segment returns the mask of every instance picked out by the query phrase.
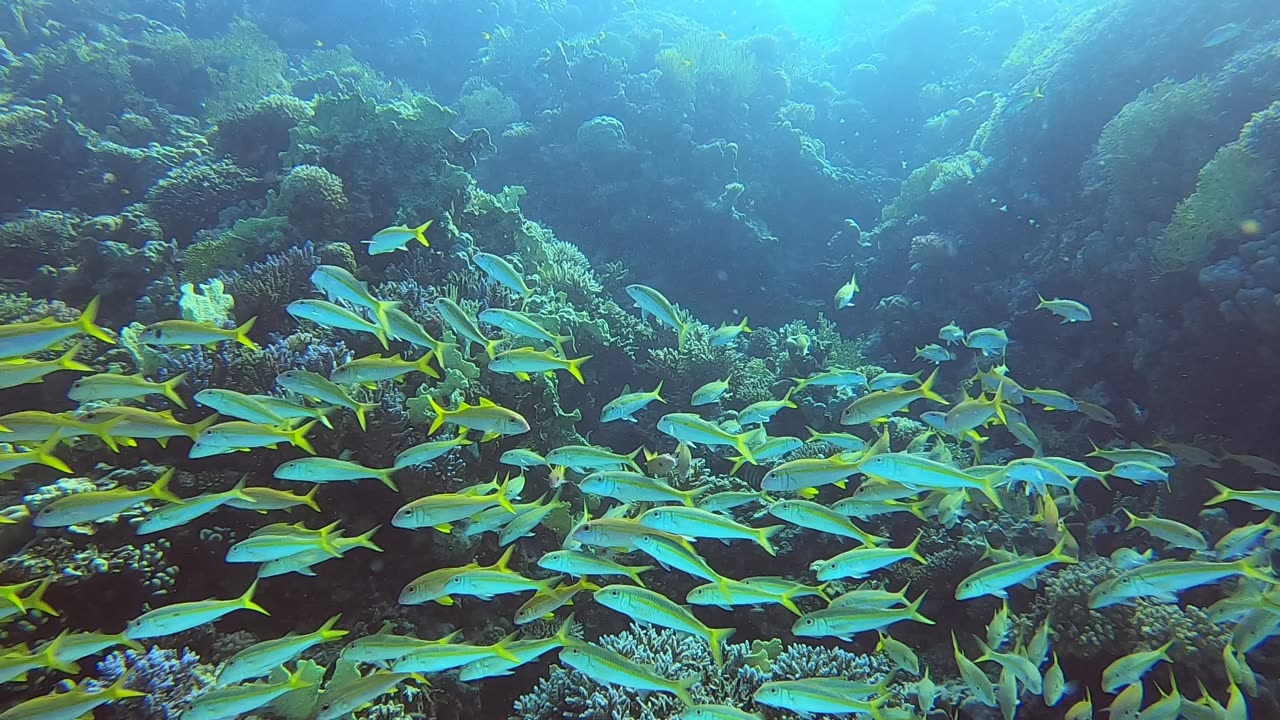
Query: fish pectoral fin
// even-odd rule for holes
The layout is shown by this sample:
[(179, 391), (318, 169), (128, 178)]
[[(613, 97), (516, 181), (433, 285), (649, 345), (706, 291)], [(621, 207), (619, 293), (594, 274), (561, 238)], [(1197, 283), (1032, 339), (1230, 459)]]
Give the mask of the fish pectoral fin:
[(529, 373), (523, 372), (517, 372), (513, 374), (519, 379), (523, 381), (531, 381), (531, 377)]

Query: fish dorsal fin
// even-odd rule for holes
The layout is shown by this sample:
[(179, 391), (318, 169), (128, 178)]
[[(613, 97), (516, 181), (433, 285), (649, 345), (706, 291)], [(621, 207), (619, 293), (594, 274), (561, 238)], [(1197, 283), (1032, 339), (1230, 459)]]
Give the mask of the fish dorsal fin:
[(481, 397), (479, 400), (479, 407), (497, 407), (496, 403), (486, 397)]
[(628, 382), (628, 384), (625, 384), (623, 389), (622, 390), (621, 395), (626, 395), (631, 393), (631, 387)]

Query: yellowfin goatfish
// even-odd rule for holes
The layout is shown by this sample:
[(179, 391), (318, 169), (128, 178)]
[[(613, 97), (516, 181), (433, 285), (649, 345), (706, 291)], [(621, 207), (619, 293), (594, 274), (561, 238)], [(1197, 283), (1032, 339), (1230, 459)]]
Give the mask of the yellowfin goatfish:
[[(1205, 503), (1206, 506), (1212, 506), (1231, 501), (1241, 501), (1254, 506), (1256, 508), (1273, 512), (1280, 512), (1280, 490), (1261, 489), (1257, 490), (1239, 490), (1228, 487), (1211, 479), (1207, 480), (1214, 488), (1219, 493)], [(4, 418), (0, 418), (0, 424), (10, 422)]]
[(639, 473), (622, 470), (600, 470), (589, 475), (579, 483), (579, 488), (585, 493), (616, 499), (624, 503), (641, 502), (681, 502), (693, 508), (693, 499), (710, 488), (704, 487), (688, 491), (677, 490), (665, 482)]
[(276, 383), (281, 388), (310, 399), (349, 409), (355, 412), (359, 424), (362, 430), (367, 430), (366, 413), (380, 406), (376, 403), (363, 403), (355, 400), (340, 386), (316, 373), (304, 370), (289, 370), (277, 376)]
[(403, 360), (399, 354), (384, 357), (375, 354), (364, 358), (353, 360), (338, 367), (332, 372), (329, 379), (334, 383), (345, 384), (362, 384), (373, 387), (379, 382), (386, 380), (398, 380), (408, 373), (416, 371), (438, 379), (442, 376), (429, 364), (434, 355), (434, 351), (428, 351), (417, 360)]
[(962, 580), (956, 589), (955, 596), (957, 600), (966, 600), (989, 595), (1007, 599), (1007, 587), (1027, 582), (1040, 572), (1054, 564), (1061, 563), (1076, 564), (1077, 560), (1064, 553), (1065, 539), (1064, 537), (1051, 552), (1045, 555), (1022, 558), (1001, 563), (981, 569)]
[(335, 458), (311, 457), (288, 461), (276, 468), (273, 475), (276, 479), (303, 482), (321, 483), (334, 482), (351, 482), (367, 479), (377, 479), (394, 491), (399, 492), (398, 487), (391, 477), (398, 467), (382, 469), (369, 468), (354, 462)]
[(461, 447), (472, 444), (470, 440), (466, 440), (465, 434), (461, 434), (456, 437), (448, 440), (430, 441), (411, 447), (397, 455), (393, 463), (393, 468), (398, 469), (418, 465), (424, 465)]
[(299, 689), (311, 687), (313, 683), (303, 679), (304, 668), (300, 666), (280, 682), (260, 682), (219, 687), (198, 694), (183, 711), (181, 717), (185, 720), (225, 720), (242, 716), (264, 707), (279, 697)]
[(148, 500), (158, 500), (181, 504), (182, 500), (167, 489), (176, 471), (171, 467), (153, 483), (145, 488), (134, 490), (122, 488), (75, 493), (57, 499), (40, 510), (32, 523), (37, 527), (66, 527), (80, 523), (95, 522), (117, 514)]
[(399, 509), (391, 521), (393, 526), (408, 529), (434, 527), (445, 532), (450, 531), (449, 523), (474, 516), (491, 507), (500, 506), (513, 516), (516, 512), (510, 501), (513, 485), (511, 478), (506, 478), (492, 493), (478, 494), (442, 493), (413, 500)]
[(777, 554), (769, 539), (784, 528), (784, 524), (759, 528), (755, 528), (743, 525), (726, 516), (693, 507), (655, 507), (639, 516), (638, 521), (643, 525), (676, 535), (694, 538), (712, 538), (726, 542), (733, 539), (753, 540), (771, 555)]
[(951, 361), (956, 359), (956, 355), (949, 350), (937, 344), (932, 343), (920, 348), (915, 348), (915, 352), (914, 359), (923, 359), (936, 364)]
[(834, 368), (824, 371), (806, 378), (791, 378), (796, 384), (793, 391), (799, 392), (810, 386), (819, 387), (865, 387), (868, 383), (866, 375), (859, 371)]
[(201, 346), (214, 345), (227, 341), (235, 341), (254, 351), (261, 350), (247, 335), (257, 321), (255, 316), (234, 329), (226, 329), (210, 324), (184, 320), (166, 320), (148, 326), (139, 334), (138, 339), (142, 344), (161, 346)]
[(785, 408), (790, 408), (794, 409), (799, 407), (789, 399), (796, 388), (789, 388), (781, 400), (767, 400), (754, 403), (746, 407), (738, 413), (737, 420), (740, 425), (761, 424), (767, 423), (780, 411)]
[(89, 690), (87, 682), (64, 692), (56, 692), (27, 700), (11, 707), (0, 715), (3, 720), (56, 720), (93, 717), (95, 708), (114, 701), (138, 697), (145, 697), (146, 693), (127, 689), (125, 685), (131, 678), (127, 672), (113, 684), (101, 690)]
[(475, 343), (484, 348), (486, 353), (491, 360), (496, 356), (496, 347), (502, 343), (501, 339), (491, 340), (483, 334), (467, 311), (451, 299), (444, 297), (436, 298), (434, 306), (444, 322), (468, 343)]
[(565, 466), (578, 470), (601, 469), (613, 469), (627, 466), (639, 474), (640, 469), (634, 460), (643, 448), (637, 448), (634, 452), (624, 455), (616, 453), (609, 449), (590, 445), (572, 445), (558, 448), (548, 453), (546, 459), (550, 465)]
[(538, 467), (545, 467), (549, 464), (543, 456), (532, 450), (527, 448), (515, 448), (505, 451), (499, 458), (500, 463), (526, 469)]
[(885, 701), (883, 685), (869, 685), (839, 678), (806, 678), (808, 679), (766, 682), (757, 689), (752, 696), (755, 702), (806, 716), (819, 713), (844, 715), (859, 714), (881, 717), (880, 707)]
[(662, 324), (675, 329), (678, 333), (678, 347), (683, 348), (689, 331), (693, 327), (693, 323), (684, 320), (681, 314), (663, 294), (647, 285), (633, 284), (626, 287), (627, 294), (635, 301), (634, 307), (641, 309), (642, 319), (647, 319), (648, 315), (652, 315)]
[(56, 436), (29, 450), (23, 451), (0, 452), (0, 479), (8, 479), (16, 469), (33, 464), (41, 464), (68, 473), (72, 472), (71, 468), (64, 462), (52, 454), (60, 441), (60, 437)]
[(691, 401), (691, 405), (696, 407), (713, 403), (718, 401), (725, 393), (729, 387), (729, 382), (727, 379), (722, 381), (715, 381), (709, 382), (696, 389), (692, 395)]
[(936, 369), (919, 387), (910, 390), (901, 389), (874, 391), (854, 401), (843, 411), (840, 421), (841, 426), (876, 422), (906, 408), (914, 401), (922, 398), (943, 404), (948, 404), (945, 399), (932, 390), (937, 377)]
[(437, 360), (444, 369), (445, 352), (455, 345), (435, 338), (415, 320), (397, 308), (392, 308), (387, 311), (389, 324), (387, 330), (389, 336), (435, 352)]
[(726, 579), (724, 583), (709, 583), (695, 587), (686, 595), (686, 601), (693, 605), (716, 606), (729, 611), (735, 606), (750, 605), (780, 604), (799, 617), (803, 612), (795, 605), (793, 598), (812, 595), (821, 595), (821, 588), (813, 588), (797, 583), (790, 583), (789, 587), (779, 587), (772, 584), (755, 582), (764, 578), (749, 578), (742, 581)]
[(306, 436), (315, 425), (315, 421), (307, 423), (295, 429), (285, 429), (241, 421), (231, 421), (210, 427), (201, 432), (187, 456), (193, 459), (263, 447), (273, 448), (282, 443), (291, 444), (313, 455), (317, 453)]
[(341, 616), (336, 614), (313, 632), (302, 634), (291, 633), (281, 638), (260, 642), (242, 650), (229, 658), (219, 671), (216, 680), (217, 685), (224, 686), (268, 675), (274, 669), (293, 660), (312, 647), (341, 638), (349, 631), (333, 629)]
[(1219, 582), (1231, 577), (1244, 576), (1272, 585), (1280, 583), (1271, 573), (1254, 566), (1255, 559), (1248, 558), (1234, 562), (1164, 560), (1134, 568), (1095, 586), (1089, 596), (1089, 608), (1098, 609), (1118, 604), (1130, 605), (1135, 598), (1148, 597), (1158, 602), (1175, 602), (1180, 592), (1197, 586)]
[(1043, 406), (1048, 410), (1074, 411), (1078, 409), (1077, 401), (1060, 391), (1042, 388), (1022, 388), (1023, 396)]
[(100, 302), (99, 298), (94, 298), (88, 304), (78, 319), (66, 322), (59, 322), (50, 318), (46, 318), (36, 322), (18, 323), (11, 323), (0, 326), (0, 358), (13, 358), (28, 355), (45, 350), (79, 334), (87, 334), (111, 344), (115, 343), (113, 336), (106, 330), (95, 324)]
[(983, 356), (1004, 355), (1009, 342), (1006, 332), (1002, 329), (986, 327), (971, 331), (966, 337), (964, 343), (966, 347), (981, 351)]
[(500, 530), (498, 541), (500, 547), (504, 547), (521, 538), (531, 535), (536, 527), (542, 524), (552, 512), (569, 506), (568, 501), (558, 500), (560, 489), (558, 488), (550, 501), (542, 501), (536, 502), (531, 506), (520, 511)]
[(857, 282), (855, 273), (851, 278), (849, 282), (841, 286), (835, 294), (834, 299), (835, 309), (842, 309), (852, 305), (860, 288)]
[(225, 561), (231, 563), (255, 563), (276, 560), (312, 550), (319, 549), (334, 557), (342, 557), (333, 541), (340, 536), (339, 522), (335, 522), (313, 531), (300, 522), (294, 524), (278, 523), (266, 526), (255, 531), (247, 538), (236, 543), (226, 552)]
[(257, 576), (263, 578), (295, 573), (307, 576), (314, 576), (313, 566), (337, 557), (343, 557), (348, 551), (358, 547), (380, 552), (384, 551), (372, 541), (372, 537), (382, 526), (376, 526), (366, 532), (352, 537), (343, 537), (335, 533), (332, 537), (332, 552), (322, 547), (315, 547), (292, 554), (285, 557), (267, 561), (259, 566)]
[(459, 673), (459, 679), (466, 682), (489, 677), (510, 675), (512, 669), (533, 661), (552, 650), (564, 647), (575, 641), (572, 632), (576, 623), (571, 614), (561, 625), (556, 634), (552, 637), (527, 640), (520, 640), (509, 643), (506, 648), (515, 660), (509, 660), (496, 654), (475, 660), (463, 666)]
[(796, 492), (829, 484), (841, 485), (850, 477), (859, 472), (859, 463), (845, 460), (843, 455), (836, 455), (829, 458), (803, 458), (783, 463), (773, 468), (766, 473), (762, 481), (762, 490), (769, 492)]
[(415, 680), (424, 685), (428, 684), (422, 676), (416, 673), (394, 672), (375, 669), (372, 673), (321, 692), (317, 700), (318, 708), (315, 720), (338, 720), (372, 704), (377, 698), (392, 691), (401, 684), (409, 680)]
[(581, 384), (586, 384), (579, 368), (593, 356), (586, 356), (574, 359), (561, 358), (545, 351), (536, 350), (532, 348), (522, 347), (499, 353), (487, 366), (490, 371), (514, 374), (526, 380), (531, 373), (553, 372), (557, 370), (566, 370)]
[(435, 416), (429, 431), (432, 435), (446, 422), (454, 424), (469, 430), (478, 430), (484, 433), (482, 442), (491, 440), (501, 436), (519, 435), (529, 431), (530, 427), (526, 419), (517, 412), (499, 406), (486, 398), (480, 398), (479, 404), (474, 406), (462, 401), (456, 410), (447, 410), (439, 405), (433, 396), (428, 395), (428, 399)]
[(910, 374), (891, 372), (882, 372), (869, 380), (867, 384), (870, 391), (884, 391), (897, 389), (909, 382), (919, 382), (920, 372)]
[(257, 398), (229, 389), (210, 388), (199, 391), (194, 397), (196, 402), (221, 414), (249, 422), (271, 425), (284, 425), (287, 419), (275, 412)]
[(641, 587), (618, 585), (610, 585), (596, 591), (593, 596), (597, 603), (623, 614), (637, 622), (671, 629), (705, 638), (709, 642), (713, 659), (718, 667), (724, 665), (723, 645), (737, 628), (714, 629), (709, 627), (696, 618), (688, 609), (653, 591)]
[(1206, 550), (1208, 546), (1206, 539), (1200, 532), (1189, 526), (1177, 521), (1157, 517), (1141, 518), (1130, 512), (1125, 508), (1121, 508), (1128, 518), (1127, 530), (1131, 530), (1136, 528), (1145, 530), (1153, 536), (1165, 541), (1174, 547), (1184, 548), (1192, 550)]
[(493, 281), (509, 289), (526, 301), (533, 293), (526, 283), (522, 274), (508, 261), (503, 257), (487, 253), (479, 252), (472, 257), (473, 263), (478, 267)]
[(576, 642), (561, 650), (559, 654), (560, 661), (598, 682), (608, 685), (617, 685), (638, 690), (666, 692), (674, 694), (686, 705), (693, 705), (690, 688), (701, 679), (701, 674), (692, 674), (678, 680), (671, 680), (656, 674), (653, 669), (639, 664), (609, 649), (585, 643)]
[(526, 314), (511, 310), (499, 308), (491, 308), (481, 311), (477, 317), (479, 321), (493, 326), (517, 336), (539, 340), (553, 345), (561, 355), (564, 355), (563, 342), (572, 341), (572, 337), (568, 335), (555, 335), (548, 331)]
[(1114, 693), (1127, 686), (1141, 683), (1143, 677), (1161, 661), (1173, 662), (1167, 652), (1173, 646), (1173, 640), (1154, 650), (1134, 652), (1118, 659), (1104, 669), (1101, 688), (1108, 693)]
[(725, 583), (727, 579), (715, 572), (699, 554), (683, 539), (661, 531), (649, 530), (634, 538), (634, 546), (665, 566), (679, 570), (693, 576), (719, 584)]
[(876, 536), (857, 527), (846, 517), (823, 505), (805, 500), (786, 500), (775, 502), (767, 508), (768, 512), (778, 518), (804, 528), (830, 534), (854, 539), (863, 544), (872, 546), (887, 542), (886, 538)]
[[(327, 428), (332, 429), (333, 425), (327, 416), (337, 409), (337, 406), (327, 405), (320, 407), (312, 407), (298, 404), (284, 398), (270, 395), (250, 395), (246, 397), (262, 405), (270, 412), (287, 421), (294, 420), (316, 420)], [(239, 418), (248, 420), (250, 418)]]
[(1140, 463), (1162, 469), (1174, 467), (1177, 461), (1171, 455), (1158, 451), (1140, 447), (1105, 449), (1097, 447), (1095, 443), (1092, 452), (1088, 453), (1085, 457), (1098, 457), (1115, 464), (1130, 462)]
[(304, 495), (296, 495), (290, 492), (267, 487), (245, 487), (240, 491), (248, 500), (243, 500), (233, 496), (224, 503), (229, 507), (252, 510), (263, 512), (278, 510), (287, 510), (299, 506), (304, 505), (317, 512), (321, 511), (319, 505), (315, 502), (315, 497), (319, 489), (318, 485)]
[(927, 566), (928, 562), (918, 551), (918, 546), (923, 535), (922, 531), (910, 544), (903, 548), (881, 547), (864, 547), (846, 551), (826, 560), (816, 561), (809, 568), (814, 571), (818, 580), (825, 581), (847, 578), (863, 578), (878, 570), (908, 559)]
[(399, 305), (399, 302), (378, 300), (372, 296), (364, 282), (358, 280), (348, 271), (340, 267), (328, 265), (321, 265), (311, 274), (310, 279), (314, 286), (326, 295), (330, 301), (341, 300), (354, 306), (361, 307), (373, 312), (378, 326), (384, 330), (390, 327), (388, 312)]
[(747, 442), (759, 436), (758, 431), (745, 432), (735, 435), (724, 430), (714, 423), (691, 413), (672, 413), (661, 417), (656, 425), (659, 431), (681, 442), (691, 445), (726, 446), (736, 447), (741, 455), (754, 464), (756, 459)]
[(725, 705), (705, 704), (697, 704), (686, 708), (676, 716), (676, 720), (763, 720), (760, 714), (745, 711)]
[(434, 220), (429, 220), (418, 227), (410, 227), (406, 225), (391, 226), (378, 231), (370, 239), (362, 242), (368, 246), (368, 252), (370, 256), (390, 253), (398, 251), (407, 251), (407, 244), (415, 240), (425, 247), (431, 247), (425, 233), (433, 224)]
[(162, 447), (166, 447), (170, 437), (185, 437), (195, 440), (219, 419), (216, 413), (196, 423), (188, 424), (177, 420), (169, 410), (157, 412), (129, 406), (103, 406), (83, 414), (80, 418), (87, 422), (111, 428), (107, 431), (113, 436), (132, 439), (155, 439)]
[(663, 383), (660, 381), (655, 389), (650, 392), (631, 393), (624, 388), (623, 394), (606, 404), (602, 410), (601, 417), (601, 423), (623, 420), (631, 422), (636, 422), (633, 415), (643, 409), (653, 401), (666, 402), (660, 395)]
[(537, 563), (541, 568), (576, 576), (609, 576), (622, 575), (628, 577), (639, 586), (644, 587), (644, 582), (640, 579), (641, 574), (654, 568), (651, 566), (623, 566), (603, 556), (579, 550), (560, 550), (547, 553), (540, 558)]
[(78, 342), (58, 358), (46, 361), (18, 358), (0, 361), (0, 390), (25, 384), (41, 382), (45, 376), (58, 371), (97, 372), (93, 368), (74, 359), (82, 347)]
[(136, 640), (177, 634), (201, 625), (210, 624), (235, 611), (245, 609), (269, 615), (268, 611), (253, 601), (253, 595), (257, 587), (256, 579), (241, 597), (225, 600), (214, 599), (201, 601), (178, 603), (154, 609), (129, 622), (125, 634), (129, 639)]
[(883, 652), (901, 669), (914, 674), (919, 674), (920, 670), (919, 660), (915, 652), (905, 644), (880, 631), (879, 636), (879, 641), (876, 647), (876, 652)]
[(232, 489), (217, 493), (207, 493), (191, 498), (184, 499), (181, 503), (171, 503), (150, 512), (136, 528), (137, 534), (142, 535), (163, 531), (183, 525), (210, 513), (233, 499), (237, 499), (250, 504), (254, 500), (243, 492), (247, 476), (239, 481)]
[(804, 615), (795, 621), (791, 632), (799, 637), (836, 637), (850, 642), (858, 633), (880, 631), (898, 622), (911, 621), (932, 625), (936, 623), (920, 613), (919, 608), (927, 593), (922, 593), (917, 599), (904, 607), (866, 608), (829, 608)]
[[(781, 436), (772, 438), (753, 448), (754, 461), (758, 464), (779, 458), (803, 447), (804, 442), (798, 438), (789, 436)], [(729, 475), (735, 475), (742, 465), (749, 461), (745, 457), (735, 456), (730, 458), (734, 463)]]
[(1072, 300), (1057, 298), (1049, 300), (1038, 294), (1039, 303), (1035, 309), (1046, 309), (1052, 314), (1062, 318), (1061, 324), (1076, 322), (1085, 322), (1093, 320), (1090, 309), (1082, 303)]
[(918, 456), (901, 453), (883, 453), (860, 461), (858, 465), (859, 471), (871, 476), (913, 488), (941, 490), (975, 489), (984, 493), (998, 509), (1003, 507), (992, 478), (970, 475), (949, 465)]
[(304, 299), (290, 303), (286, 308), (286, 312), (296, 319), (309, 321), (323, 327), (375, 335), (385, 350), (388, 346), (388, 335), (385, 329), (348, 309), (327, 301), (316, 299)]
[(728, 346), (732, 344), (740, 334), (752, 332), (752, 328), (748, 327), (748, 321), (745, 315), (739, 324), (730, 326), (723, 324), (717, 329), (712, 332), (710, 339), (710, 345), (717, 347)]
[(120, 375), (107, 373), (94, 375), (76, 380), (68, 392), (68, 398), (81, 403), (108, 400), (124, 400), (138, 398), (153, 394), (162, 394), (180, 408), (186, 409), (187, 405), (176, 389), (184, 382), (188, 374), (184, 372), (164, 382), (151, 382), (141, 375)]

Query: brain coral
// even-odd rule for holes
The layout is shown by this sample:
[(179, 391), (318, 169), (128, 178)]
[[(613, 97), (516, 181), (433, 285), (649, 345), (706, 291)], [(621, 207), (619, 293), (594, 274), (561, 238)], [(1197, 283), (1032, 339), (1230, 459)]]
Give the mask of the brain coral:
[(187, 241), (196, 230), (213, 225), (220, 211), (242, 201), (258, 180), (251, 172), (238, 166), (228, 158), (215, 161), (203, 160), (184, 164), (174, 168), (148, 191), (146, 198), (150, 215), (159, 222), (167, 234)]
[(348, 204), (343, 182), (339, 177), (323, 167), (312, 165), (298, 165), (282, 178), (280, 191), (275, 201), (277, 213), (288, 217), (295, 227), (310, 238), (317, 238), (332, 232), (341, 212)]

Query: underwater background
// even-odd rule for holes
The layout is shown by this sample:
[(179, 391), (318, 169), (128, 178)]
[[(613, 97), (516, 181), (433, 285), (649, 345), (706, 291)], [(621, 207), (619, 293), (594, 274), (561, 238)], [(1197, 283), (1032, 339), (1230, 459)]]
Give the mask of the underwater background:
[(1272, 568), (1280, 542), (1280, 447), (1280, 3), (1264, 0), (6, 0), (0, 21), (0, 720), (16, 718), (687, 718), (1094, 718), (1280, 718), (1280, 583)]

